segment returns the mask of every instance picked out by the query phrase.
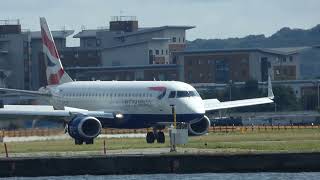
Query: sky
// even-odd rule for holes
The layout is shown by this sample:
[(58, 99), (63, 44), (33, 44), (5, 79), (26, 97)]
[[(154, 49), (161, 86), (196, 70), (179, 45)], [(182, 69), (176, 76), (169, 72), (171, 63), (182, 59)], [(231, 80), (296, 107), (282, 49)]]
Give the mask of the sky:
[[(197, 27), (187, 32), (187, 40), (216, 38), (221, 39), (233, 37), (243, 37), (252, 34), (264, 34), (268, 37), (283, 27), (308, 29), (320, 23), (320, 0), (1, 0), (0, 9), (0, 19), (19, 19), (23, 29), (39, 30), (39, 17), (46, 17), (51, 30), (73, 29), (78, 33), (82, 28), (89, 29), (94, 29), (100, 27), (107, 27), (112, 16), (136, 16), (139, 21), (139, 27), (152, 27), (168, 25), (191, 25)], [(70, 39), (67, 44), (74, 46), (79, 42)]]

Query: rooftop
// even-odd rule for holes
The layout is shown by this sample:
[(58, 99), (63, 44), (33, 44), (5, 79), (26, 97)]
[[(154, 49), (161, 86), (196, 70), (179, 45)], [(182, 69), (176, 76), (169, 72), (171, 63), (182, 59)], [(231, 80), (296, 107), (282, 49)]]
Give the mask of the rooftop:
[(151, 40), (147, 40), (132, 42), (120, 44), (114, 46), (103, 48), (104, 49), (109, 49), (122, 47), (131, 46), (135, 45), (148, 43), (154, 41), (168, 41), (171, 39), (169, 38), (152, 38)]
[[(53, 37), (56, 38), (65, 38), (73, 34), (74, 32), (74, 30), (62, 30), (58, 31), (51, 31)], [(39, 31), (32, 31), (31, 34), (31, 38), (34, 39), (41, 39), (41, 32)]]
[(79, 38), (92, 37), (96, 37), (96, 33), (102, 31), (109, 31), (109, 29), (92, 29), (88, 30), (83, 30), (80, 32), (74, 35), (73, 38)]
[(151, 69), (168, 68), (175, 68), (179, 65), (173, 64), (151, 64), (153, 65), (148, 65), (130, 66), (113, 66), (95, 67), (74, 67), (64, 68), (68, 71), (77, 71), (81, 70), (86, 71), (91, 70), (95, 71), (96, 70), (121, 70), (138, 69)]
[[(194, 28), (196, 26), (161, 26), (163, 27), (158, 27), (140, 28), (136, 31), (132, 32), (130, 32), (116, 33), (118, 34), (114, 36), (116, 37), (122, 37), (131, 36), (139, 34), (148, 33), (159, 31), (167, 29), (184, 29), (186, 30)], [(107, 31), (112, 32), (108, 30), (110, 29), (93, 29), (89, 30), (83, 30), (72, 37), (77, 38), (95, 37), (96, 37), (96, 33), (102, 31)]]
[(259, 52), (272, 54), (281, 55), (290, 55), (298, 53), (303, 50), (308, 49), (313, 47), (289, 47), (287, 48), (247, 48), (229, 49), (211, 49), (193, 50), (188, 50), (176, 52), (176, 54), (191, 54), (216, 53), (223, 53), (242, 52)]
[(194, 26), (164, 26), (160, 27), (148, 28), (138, 29), (138, 31), (126, 33), (123, 33), (119, 35), (115, 36), (116, 37), (123, 37), (132, 36), (140, 34), (149, 33), (153, 32), (160, 31), (167, 29), (182, 29), (186, 30), (191, 29), (196, 27)]
[(0, 20), (0, 25), (20, 25), (20, 20), (18, 19), (11, 20), (9, 19), (7, 20)]

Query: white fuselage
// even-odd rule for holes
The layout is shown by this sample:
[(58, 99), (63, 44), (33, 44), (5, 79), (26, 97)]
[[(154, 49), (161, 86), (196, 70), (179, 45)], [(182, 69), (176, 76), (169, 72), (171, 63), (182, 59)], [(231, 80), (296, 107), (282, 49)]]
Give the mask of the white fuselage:
[[(80, 81), (66, 83), (53, 87), (49, 88), (53, 96), (51, 99), (51, 103), (55, 108), (59, 109), (65, 106), (83, 109), (119, 113), (126, 115), (172, 115), (172, 109), (171, 105), (175, 106), (176, 115), (190, 115), (194, 114), (203, 115), (205, 112), (203, 103), (201, 98), (194, 88), (190, 85), (182, 82), (172, 81)], [(184, 121), (182, 118), (180, 121)], [(190, 119), (185, 121), (191, 121)]]

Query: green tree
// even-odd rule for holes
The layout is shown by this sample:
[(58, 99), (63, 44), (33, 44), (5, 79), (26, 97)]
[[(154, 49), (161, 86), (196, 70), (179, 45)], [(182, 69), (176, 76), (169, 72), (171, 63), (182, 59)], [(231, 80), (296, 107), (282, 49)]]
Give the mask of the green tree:
[(297, 99), (295, 94), (292, 88), (287, 86), (277, 86), (273, 88), (274, 94), (275, 96), (274, 101), (276, 104), (278, 112), (279, 111), (297, 110), (300, 109), (300, 106)]

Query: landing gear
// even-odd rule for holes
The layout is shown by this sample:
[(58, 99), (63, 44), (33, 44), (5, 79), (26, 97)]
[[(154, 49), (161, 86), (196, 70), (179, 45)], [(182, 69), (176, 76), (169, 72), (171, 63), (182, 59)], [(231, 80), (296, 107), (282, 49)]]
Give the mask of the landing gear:
[(163, 132), (161, 131), (159, 131), (157, 135), (157, 142), (159, 143), (163, 143), (161, 144), (165, 143), (165, 136)]
[(154, 143), (155, 141), (156, 139), (157, 141), (157, 143), (165, 143), (165, 136), (163, 132), (161, 131), (157, 131), (157, 129), (154, 129), (153, 132), (148, 132), (146, 138), (147, 143), (150, 144)]
[(148, 132), (146, 138), (147, 143), (150, 144), (154, 143), (155, 139), (154, 133), (152, 132)]
[(75, 145), (82, 145), (83, 144), (83, 140), (81, 139), (75, 139)]
[(93, 139), (85, 140), (79, 139), (75, 139), (75, 145), (82, 145), (83, 143), (88, 144), (94, 144), (94, 140)]
[(86, 140), (85, 143), (88, 144), (94, 144), (94, 140), (92, 139), (88, 140)]

